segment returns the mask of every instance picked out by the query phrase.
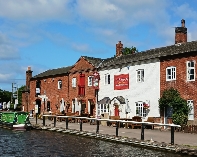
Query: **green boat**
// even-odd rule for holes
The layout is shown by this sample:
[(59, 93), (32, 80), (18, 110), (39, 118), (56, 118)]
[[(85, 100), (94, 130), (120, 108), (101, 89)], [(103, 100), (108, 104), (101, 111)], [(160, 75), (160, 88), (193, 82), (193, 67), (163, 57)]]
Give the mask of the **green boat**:
[(18, 111), (20, 112), (14, 111), (15, 112), (7, 111), (3, 111), (1, 112), (0, 113), (0, 124), (5, 127), (15, 130), (30, 130), (32, 126), (31, 125), (30, 121), (29, 120), (29, 114), (28, 112)]

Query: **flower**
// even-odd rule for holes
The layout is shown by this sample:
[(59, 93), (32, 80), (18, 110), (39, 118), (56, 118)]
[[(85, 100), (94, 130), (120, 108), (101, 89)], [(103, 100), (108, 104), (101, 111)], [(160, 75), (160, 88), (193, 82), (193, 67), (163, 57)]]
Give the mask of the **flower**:
[(144, 108), (147, 109), (151, 106), (149, 104), (144, 102), (143, 105)]

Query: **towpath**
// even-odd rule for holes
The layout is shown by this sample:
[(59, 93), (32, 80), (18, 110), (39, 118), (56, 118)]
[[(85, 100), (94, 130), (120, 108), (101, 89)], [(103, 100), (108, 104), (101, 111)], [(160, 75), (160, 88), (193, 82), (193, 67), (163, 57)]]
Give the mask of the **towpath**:
[[(152, 139), (153, 141), (169, 143), (171, 142), (171, 131), (161, 131), (157, 129), (152, 130), (150, 129), (145, 129), (144, 132), (144, 140), (150, 140)], [(197, 150), (197, 134), (185, 133), (179, 132), (175, 132), (174, 137), (174, 144), (182, 145), (187, 146), (187, 145), (192, 146), (194, 146)], [(141, 139), (141, 129), (133, 129), (119, 128), (119, 136), (133, 138)], [(116, 127), (102, 126), (101, 124), (99, 127), (99, 133), (103, 134), (116, 135)], [(97, 125), (91, 125), (88, 123), (83, 123), (82, 128), (83, 131), (94, 132), (95, 134)], [(80, 130), (80, 126), (79, 123), (68, 123), (68, 127), (69, 129), (73, 129)], [(57, 120), (56, 125), (56, 127), (61, 128), (66, 128), (66, 124), (65, 121), (59, 122)], [(46, 126), (50, 126), (53, 127), (54, 125), (53, 121), (46, 119), (45, 124)], [(43, 126), (43, 121), (39, 119), (38, 118), (37, 123), (38, 125)], [(36, 120), (35, 118), (31, 118), (30, 120), (32, 124), (36, 124)]]

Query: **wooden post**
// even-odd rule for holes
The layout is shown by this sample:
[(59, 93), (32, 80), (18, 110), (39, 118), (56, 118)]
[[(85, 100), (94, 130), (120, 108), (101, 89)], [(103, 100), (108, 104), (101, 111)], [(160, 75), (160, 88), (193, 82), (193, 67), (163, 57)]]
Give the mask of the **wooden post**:
[(171, 126), (171, 145), (174, 145), (174, 126)]
[(82, 122), (83, 122), (81, 118), (80, 120), (80, 131), (82, 131)]
[(45, 116), (43, 116), (43, 126), (45, 126)]
[(66, 129), (68, 129), (68, 117), (66, 117)]
[(118, 137), (118, 133), (119, 123), (120, 122), (116, 121), (116, 137)]
[(54, 118), (54, 127), (56, 127), (56, 115)]
[(97, 127), (96, 132), (98, 135), (99, 131), (99, 120), (95, 120), (97, 121)]
[(141, 140), (145, 141), (144, 140), (144, 126), (145, 128), (144, 123), (142, 123), (141, 130)]

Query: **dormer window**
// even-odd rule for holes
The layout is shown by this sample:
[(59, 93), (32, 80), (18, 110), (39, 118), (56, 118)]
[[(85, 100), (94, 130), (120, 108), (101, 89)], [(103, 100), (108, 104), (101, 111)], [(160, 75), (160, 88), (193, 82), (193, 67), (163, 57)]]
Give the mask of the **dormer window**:
[(58, 80), (58, 89), (62, 89), (62, 80)]

